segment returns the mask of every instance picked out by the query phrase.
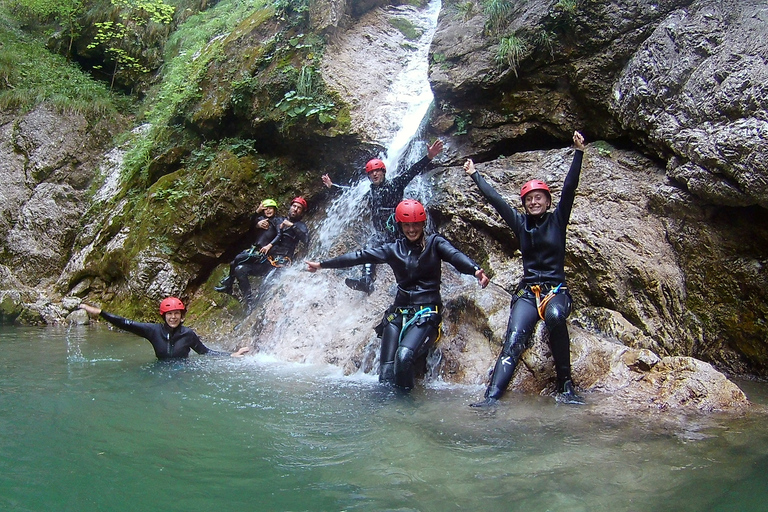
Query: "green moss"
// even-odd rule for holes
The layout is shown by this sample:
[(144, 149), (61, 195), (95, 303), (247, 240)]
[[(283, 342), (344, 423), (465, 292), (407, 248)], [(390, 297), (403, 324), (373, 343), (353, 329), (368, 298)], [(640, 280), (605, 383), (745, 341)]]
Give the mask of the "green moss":
[(395, 17), (387, 19), (390, 25), (402, 33), (405, 38), (411, 41), (414, 41), (419, 39), (423, 33), (423, 31), (414, 25), (409, 19), (400, 17)]
[(0, 325), (5, 324), (12, 324), (18, 316), (23, 312), (23, 305), (5, 294), (0, 302)]

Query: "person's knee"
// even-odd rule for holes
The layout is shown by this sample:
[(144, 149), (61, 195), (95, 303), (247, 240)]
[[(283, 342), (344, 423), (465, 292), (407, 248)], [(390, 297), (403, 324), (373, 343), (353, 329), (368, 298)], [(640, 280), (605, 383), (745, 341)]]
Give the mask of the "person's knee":
[(545, 314), (545, 323), (551, 331), (552, 328), (564, 326), (570, 311), (566, 304), (552, 303), (547, 308)]
[(414, 358), (414, 351), (407, 347), (402, 346), (398, 348), (396, 353), (395, 360), (397, 367), (402, 368), (407, 368), (411, 366), (413, 362)]

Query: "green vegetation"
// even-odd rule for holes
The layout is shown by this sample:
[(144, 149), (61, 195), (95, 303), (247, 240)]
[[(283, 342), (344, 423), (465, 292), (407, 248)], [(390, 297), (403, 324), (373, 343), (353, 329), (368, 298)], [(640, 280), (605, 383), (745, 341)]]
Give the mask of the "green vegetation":
[(511, 0), (485, 0), (483, 5), (484, 11), (488, 18), (486, 29), (492, 34), (495, 35), (499, 34), (509, 22), (509, 17), (512, 12), (512, 5)]
[(473, 17), (476, 11), (476, 6), (475, 2), (471, 0), (468, 0), (455, 5), (457, 11), (462, 17), (466, 21)]
[(300, 71), (296, 83), (296, 89), (286, 92), (282, 100), (276, 105), (277, 109), (283, 112), (288, 116), (283, 123), (283, 128), (289, 127), (293, 119), (300, 117), (311, 118), (316, 116), (319, 122), (326, 124), (335, 121), (334, 109), (335, 105), (332, 101), (323, 98), (317, 94), (316, 73), (313, 67), (303, 66)]
[(160, 0), (111, 0), (111, 4), (119, 8), (119, 19), (115, 21), (96, 22), (97, 31), (92, 42), (86, 48), (91, 49), (101, 46), (105, 48), (105, 55), (114, 62), (114, 67), (111, 73), (110, 90), (114, 85), (115, 79), (118, 73), (142, 75), (151, 71), (139, 58), (132, 55), (125, 48), (127, 42), (141, 39), (139, 30), (150, 23), (169, 25), (172, 21), (175, 8)]
[[(182, 106), (199, 98), (201, 93), (200, 83), (210, 63), (220, 58), (224, 39), (216, 36), (228, 33), (231, 29), (254, 15), (254, 6), (251, 2), (221, 1), (213, 8), (190, 17), (171, 35), (167, 43), (163, 79), (159, 86), (150, 92), (145, 102), (147, 108), (143, 115), (150, 128), (136, 137), (124, 159), (124, 179), (137, 180), (145, 185), (149, 185), (148, 172), (154, 150), (168, 138), (173, 130), (171, 120), (175, 117)], [(246, 82), (238, 85), (238, 101), (244, 102), (246, 89), (253, 85), (254, 79), (246, 77)], [(273, 15), (273, 10), (265, 8), (262, 19)]]
[(40, 22), (45, 22), (50, 21), (63, 28), (64, 32), (68, 34), (69, 41), (66, 53), (69, 57), (74, 40), (80, 33), (81, 27), (78, 19), (84, 10), (84, 5), (82, 0), (11, 0), (9, 3), (12, 9), (25, 19), (33, 19)]
[[(68, 62), (65, 57), (51, 53), (46, 48), (43, 40), (22, 31), (13, 24), (12, 17), (5, 15), (0, 28), (0, 108), (30, 110), (36, 106), (45, 103), (62, 112), (71, 111), (79, 112), (90, 118), (112, 114), (116, 114), (119, 109), (127, 107), (124, 99), (110, 93), (104, 85), (95, 81), (76, 65)], [(0, 15), (4, 14), (0, 9)]]
[(468, 114), (459, 114), (455, 116), (454, 121), (456, 128), (454, 135), (463, 135), (468, 132), (468, 128), (471, 123), (471, 116)]
[(612, 145), (605, 141), (600, 140), (593, 143), (593, 147), (596, 148), (599, 155), (606, 158), (611, 158), (613, 150), (616, 149)]
[(527, 50), (528, 46), (525, 40), (514, 33), (506, 37), (502, 37), (499, 43), (496, 59), (499, 64), (505, 64), (514, 71), (516, 77), (518, 76), (517, 69), (520, 62)]
[(554, 49), (556, 42), (557, 36), (552, 31), (543, 30), (535, 37), (535, 44), (536, 48), (546, 51), (550, 56), (550, 58), (554, 58)]
[(559, 0), (553, 7), (553, 11), (560, 11), (567, 14), (572, 15), (576, 13), (578, 8), (577, 0)]

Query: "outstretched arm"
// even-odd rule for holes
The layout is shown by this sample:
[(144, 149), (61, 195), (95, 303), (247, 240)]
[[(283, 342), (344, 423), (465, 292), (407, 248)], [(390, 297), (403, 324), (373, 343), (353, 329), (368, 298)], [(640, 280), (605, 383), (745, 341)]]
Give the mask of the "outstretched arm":
[(79, 306), (80, 309), (84, 310), (90, 315), (95, 316), (99, 316), (102, 310), (99, 308), (83, 303), (82, 302)]

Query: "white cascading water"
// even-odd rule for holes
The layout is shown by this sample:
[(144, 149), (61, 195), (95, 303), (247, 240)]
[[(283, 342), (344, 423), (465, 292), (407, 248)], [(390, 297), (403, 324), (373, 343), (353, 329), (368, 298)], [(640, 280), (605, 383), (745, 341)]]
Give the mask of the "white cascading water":
[[(344, 276), (359, 276), (360, 268), (338, 271), (324, 270), (314, 274), (307, 273), (305, 264), (298, 261), (291, 267), (266, 277), (260, 287), (259, 306), (234, 332), (238, 343), (254, 344), (257, 350), (283, 361), (340, 366), (346, 374), (375, 372), (378, 363), (375, 359), (378, 340), (372, 330), (391, 301), (394, 293), (394, 280), (386, 264), (379, 267), (375, 293), (369, 296), (344, 286)], [(424, 156), (427, 144), (419, 137), (434, 97), (428, 79), (428, 51), (434, 34), (441, 5), (440, 0), (432, 0), (426, 9), (419, 10), (409, 6), (395, 7), (398, 16), (407, 17), (424, 31), (401, 73), (392, 80), (385, 103), (392, 105), (389, 119), (399, 121), (390, 136), (379, 142), (388, 150), (380, 156), (387, 166), (387, 178), (391, 179)], [(369, 229), (368, 222), (361, 219), (360, 203), (370, 184), (362, 175), (360, 180), (338, 195), (327, 208), (325, 218), (320, 219), (318, 214), (307, 220), (311, 237), (307, 259), (320, 260), (338, 252), (360, 247), (368, 237), (360, 229)], [(406, 195), (428, 203), (429, 191), (425, 181), (418, 176), (406, 190)]]
[[(379, 141), (387, 149), (385, 155), (379, 155), (386, 165), (388, 179), (394, 178), (425, 155), (425, 143), (419, 138), (433, 100), (433, 94), (428, 79), (428, 51), (434, 35), (441, 6), (441, 0), (432, 0), (425, 10), (416, 10), (409, 6), (391, 8), (408, 14), (413, 23), (424, 30), (416, 45), (417, 49), (411, 53), (401, 73), (394, 78), (382, 104), (390, 106), (387, 116), (392, 120), (400, 120), (391, 124), (395, 128), (388, 139)], [(360, 221), (360, 202), (371, 186), (366, 178), (362, 177), (333, 201), (327, 210), (326, 218), (316, 225), (310, 256), (327, 254), (341, 236)], [(408, 196), (424, 201), (428, 200), (428, 190), (421, 177), (417, 177), (406, 192)]]

